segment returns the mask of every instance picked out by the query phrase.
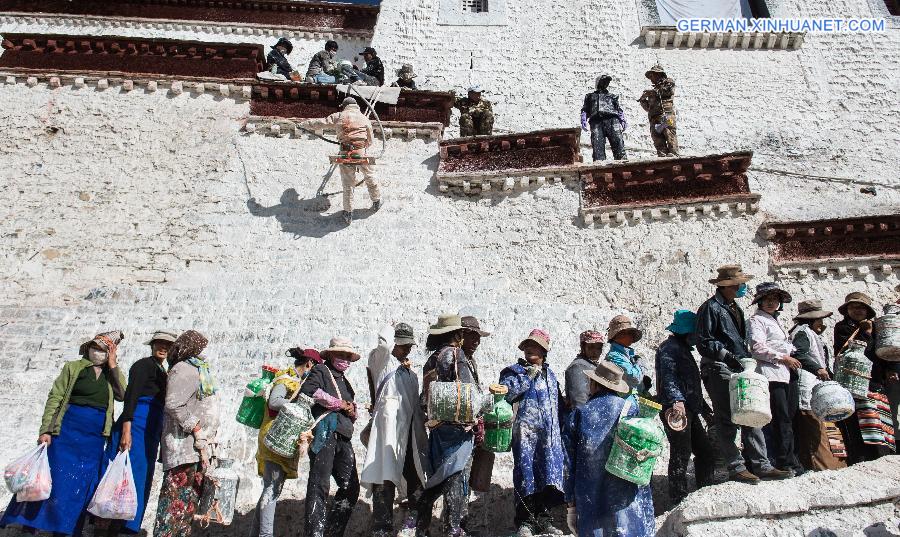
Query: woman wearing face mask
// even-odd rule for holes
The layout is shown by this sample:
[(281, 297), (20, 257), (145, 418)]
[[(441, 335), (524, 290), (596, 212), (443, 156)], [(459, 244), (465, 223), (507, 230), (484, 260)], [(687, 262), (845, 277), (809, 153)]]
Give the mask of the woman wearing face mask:
[(157, 508), (154, 537), (186, 537), (191, 535), (193, 516), (197, 509), (204, 474), (215, 451), (219, 411), (216, 384), (210, 372), (208, 361), (201, 355), (209, 341), (199, 332), (188, 330), (179, 336), (170, 349), (168, 357), (169, 364), (161, 449), (161, 458), (164, 474)]
[(62, 535), (81, 535), (87, 507), (100, 480), (100, 469), (104, 454), (104, 445), (113, 425), (114, 400), (123, 401), (126, 380), (117, 366), (117, 345), (125, 337), (119, 330), (100, 334), (80, 347), (81, 359), (66, 363), (51, 388), (45, 407), (38, 442), (46, 444), (52, 479), (51, 495), (46, 501), (18, 503), (14, 496), (0, 521), (0, 528), (15, 523), (32, 532), (40, 530)]
[(144, 514), (152, 485), (162, 432), (163, 416), (167, 379), (165, 365), (170, 348), (178, 335), (169, 331), (156, 331), (146, 343), (151, 348), (151, 355), (135, 362), (130, 368), (123, 410), (115, 424), (107, 446), (103, 471), (120, 451), (128, 451), (138, 497), (138, 504), (135, 518), (130, 521), (95, 521), (95, 535), (116, 535), (120, 533), (135, 534), (140, 532)]
[(773, 282), (765, 282), (758, 285), (753, 303), (758, 305), (758, 309), (749, 319), (752, 355), (757, 361), (757, 371), (768, 379), (769, 385), (772, 420), (766, 427), (771, 435), (771, 451), (774, 455), (776, 468), (787, 471), (792, 470), (798, 475), (806, 471), (799, 463), (794, 452), (793, 420), (798, 410), (799, 400), (798, 370), (802, 365), (792, 354), (796, 351), (787, 332), (778, 319), (784, 303), (792, 302), (792, 296)]
[[(357, 414), (354, 398), (355, 393), (345, 374), (351, 363), (361, 359), (350, 340), (342, 337), (331, 338), (330, 347), (321, 353), (325, 364), (314, 365), (300, 392), (314, 398), (313, 415), (320, 420), (313, 430), (314, 438), (309, 450), (310, 466), (305, 504), (307, 537), (323, 537), (327, 526), (329, 536), (342, 536), (359, 496), (360, 486), (351, 439)], [(338, 486), (330, 511), (326, 509), (330, 481), (333, 476)]]
[[(803, 366), (799, 372), (801, 385), (814, 385), (817, 379), (821, 381), (829, 381), (832, 375), (830, 353), (828, 348), (821, 336), (825, 330), (824, 320), (833, 314), (823, 309), (821, 300), (805, 300), (798, 304), (798, 315), (794, 317), (795, 325), (791, 331), (793, 344), (796, 349), (796, 357)], [(805, 468), (815, 471), (847, 467), (845, 463), (835, 457), (831, 450), (824, 423), (813, 414), (810, 407), (811, 392), (806, 393), (801, 389), (800, 400), (800, 409), (795, 419), (795, 441), (798, 458)]]
[(318, 352), (313, 349), (292, 348), (285, 353), (294, 359), (294, 366), (278, 372), (272, 386), (267, 402), (268, 409), (259, 430), (257, 459), (258, 473), (263, 479), (263, 490), (257, 505), (250, 537), (272, 537), (274, 533), (274, 522), (276, 508), (285, 480), (297, 478), (299, 453), (290, 459), (278, 455), (270, 451), (264, 442), (264, 438), (271, 427), (280, 410), (287, 404), (295, 400), (314, 366), (323, 362)]

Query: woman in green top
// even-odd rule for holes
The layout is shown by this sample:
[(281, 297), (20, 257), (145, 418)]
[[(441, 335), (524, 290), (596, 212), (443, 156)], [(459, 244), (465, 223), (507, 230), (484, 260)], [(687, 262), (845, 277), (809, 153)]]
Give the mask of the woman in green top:
[(0, 528), (15, 523), (29, 530), (41, 530), (62, 535), (81, 535), (87, 507), (99, 482), (101, 462), (104, 455), (104, 446), (111, 429), (114, 400), (123, 401), (126, 381), (117, 366), (117, 345), (125, 337), (120, 331), (101, 333), (80, 347), (81, 359), (66, 363), (51, 388), (45, 407), (38, 443), (46, 444), (52, 482), (50, 498), (39, 502), (19, 502), (13, 497), (0, 523)]

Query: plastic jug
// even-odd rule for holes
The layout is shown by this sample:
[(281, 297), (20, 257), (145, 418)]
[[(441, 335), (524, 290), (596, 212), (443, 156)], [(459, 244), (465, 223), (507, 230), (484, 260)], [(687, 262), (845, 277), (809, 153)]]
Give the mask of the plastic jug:
[(896, 362), (900, 361), (900, 305), (896, 304), (889, 304), (884, 306), (884, 315), (874, 320), (874, 332), (876, 337), (875, 354), (880, 358), (887, 361)]
[(473, 423), (484, 413), (490, 409), (493, 403), (493, 398), (490, 394), (482, 393), (480, 385), (473, 383), (449, 382), (431, 382), (429, 389), (429, 395), (427, 407), (427, 415), (430, 420), (434, 420), (455, 423)]
[(287, 404), (281, 409), (265, 436), (264, 441), (265, 446), (274, 453), (283, 457), (290, 458), (297, 454), (299, 436), (304, 432), (308, 432), (313, 426), (316, 421), (312, 414), (313, 399), (304, 394), (299, 394), (297, 402)]
[(613, 445), (605, 469), (613, 475), (640, 486), (644, 486), (650, 483), (657, 459), (661, 453), (665, 434), (660, 422), (656, 419), (662, 407), (658, 403), (639, 397), (639, 416), (630, 418), (621, 417), (615, 431)]
[(237, 494), (240, 480), (239, 476), (233, 467), (233, 459), (220, 458), (216, 467), (208, 470), (204, 477), (203, 490), (198, 509), (199, 515), (194, 515), (203, 522), (214, 522), (225, 525), (230, 525), (233, 519), (235, 511)]
[(834, 380), (849, 391), (855, 399), (866, 399), (869, 391), (869, 384), (873, 364), (865, 355), (866, 343), (858, 340), (852, 340), (848, 342), (847, 349), (838, 356), (836, 363)]
[(273, 380), (278, 369), (268, 365), (262, 367), (262, 376), (250, 382), (246, 387), (244, 396), (237, 413), (236, 418), (238, 422), (255, 429), (259, 429), (262, 423), (264, 414), (266, 410), (266, 389)]
[(507, 402), (505, 397), (508, 391), (506, 386), (499, 384), (492, 384), (489, 391), (493, 394), (493, 405), (490, 411), (484, 415), (485, 436), (483, 445), (484, 449), (494, 452), (507, 452), (511, 450), (511, 443), (513, 410), (511, 405)]
[(814, 415), (823, 421), (832, 422), (842, 421), (852, 415), (855, 410), (855, 403), (852, 394), (838, 383), (834, 381), (823, 381), (815, 386), (812, 391), (811, 408)]
[(772, 418), (770, 405), (769, 382), (767, 378), (761, 374), (755, 372), (756, 360), (751, 358), (745, 358), (740, 361), (745, 370), (731, 375), (729, 382), (729, 387), (731, 414), (732, 422), (738, 425), (756, 428), (761, 427), (769, 423)]

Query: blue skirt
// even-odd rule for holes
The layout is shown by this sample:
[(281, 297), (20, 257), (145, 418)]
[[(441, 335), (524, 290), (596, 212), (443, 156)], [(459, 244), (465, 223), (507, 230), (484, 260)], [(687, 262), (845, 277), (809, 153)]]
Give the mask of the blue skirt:
[(105, 439), (103, 433), (106, 417), (106, 409), (70, 404), (64, 415), (59, 436), (54, 436), (47, 451), (52, 481), (51, 496), (45, 501), (20, 503), (13, 497), (0, 522), (0, 527), (15, 524), (30, 528), (67, 535), (81, 535), (87, 507), (99, 482), (101, 465), (103, 460)]
[[(138, 504), (135, 519), (131, 521), (126, 521), (121, 533), (131, 533), (136, 534), (140, 532), (143, 518), (152, 485), (162, 433), (164, 411), (163, 404), (148, 395), (138, 399), (131, 426), (132, 446), (129, 455), (135, 484), (138, 495)], [(121, 423), (117, 422), (111, 434), (103, 462), (102, 472), (116, 456), (121, 436)]]

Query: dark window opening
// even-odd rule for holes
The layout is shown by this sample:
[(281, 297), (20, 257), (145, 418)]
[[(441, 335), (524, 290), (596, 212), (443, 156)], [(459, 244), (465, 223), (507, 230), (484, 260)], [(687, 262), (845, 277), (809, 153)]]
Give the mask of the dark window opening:
[(488, 0), (462, 0), (462, 7), (463, 11), (467, 12), (478, 13), (485, 13), (489, 11), (488, 6)]

